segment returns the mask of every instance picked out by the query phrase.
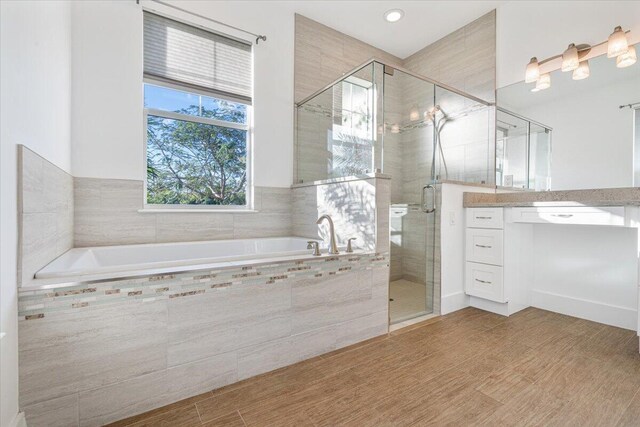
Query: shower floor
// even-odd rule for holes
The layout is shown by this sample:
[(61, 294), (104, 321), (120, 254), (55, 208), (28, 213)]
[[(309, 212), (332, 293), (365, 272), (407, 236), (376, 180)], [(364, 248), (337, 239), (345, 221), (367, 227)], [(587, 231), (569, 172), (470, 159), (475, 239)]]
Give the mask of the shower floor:
[(403, 279), (391, 281), (389, 290), (390, 300), (390, 318), (392, 324), (427, 314), (431, 313), (431, 308), (427, 309), (427, 304), (426, 285)]

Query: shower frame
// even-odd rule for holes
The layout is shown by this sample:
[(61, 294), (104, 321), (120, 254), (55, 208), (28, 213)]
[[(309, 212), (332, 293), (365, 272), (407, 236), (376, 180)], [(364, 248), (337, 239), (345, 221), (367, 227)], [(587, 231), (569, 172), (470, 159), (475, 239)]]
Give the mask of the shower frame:
[(299, 107), (328, 89), (329, 89), (346, 78), (374, 63), (378, 63), (382, 65), (386, 68), (387, 67), (400, 71), (411, 76), (449, 91), (487, 106), (494, 106), (495, 104), (481, 99), (472, 95), (459, 90), (445, 84), (419, 74), (397, 65), (388, 63), (375, 57), (374, 57), (355, 67), (330, 83), (301, 100), (295, 103), (295, 107)]

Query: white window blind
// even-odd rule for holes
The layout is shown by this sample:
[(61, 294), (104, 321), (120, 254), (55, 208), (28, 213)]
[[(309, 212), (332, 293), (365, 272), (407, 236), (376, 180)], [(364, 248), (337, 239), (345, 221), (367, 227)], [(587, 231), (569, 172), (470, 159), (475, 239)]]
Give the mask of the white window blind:
[(145, 77), (205, 90), (223, 96), (250, 103), (252, 91), (252, 48), (250, 44), (239, 41), (145, 11), (144, 16), (144, 73)]

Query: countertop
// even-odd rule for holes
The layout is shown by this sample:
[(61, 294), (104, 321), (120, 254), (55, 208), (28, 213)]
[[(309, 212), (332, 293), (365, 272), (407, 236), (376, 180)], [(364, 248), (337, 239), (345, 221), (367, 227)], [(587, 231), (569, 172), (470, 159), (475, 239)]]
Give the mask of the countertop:
[(573, 190), (533, 192), (483, 193), (465, 192), (463, 198), (463, 207), (502, 207), (559, 206), (640, 206), (640, 187), (629, 187), (627, 188), (616, 188)]

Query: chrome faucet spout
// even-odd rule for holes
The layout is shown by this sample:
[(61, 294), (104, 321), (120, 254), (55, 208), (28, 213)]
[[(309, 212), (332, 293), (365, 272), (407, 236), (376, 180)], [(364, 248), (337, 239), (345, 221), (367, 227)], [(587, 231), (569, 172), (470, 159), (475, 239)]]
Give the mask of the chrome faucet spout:
[(325, 214), (319, 217), (316, 223), (319, 225), (326, 219), (329, 225), (330, 237), (330, 243), (329, 254), (339, 254), (337, 247), (335, 235), (334, 224), (330, 216)]

